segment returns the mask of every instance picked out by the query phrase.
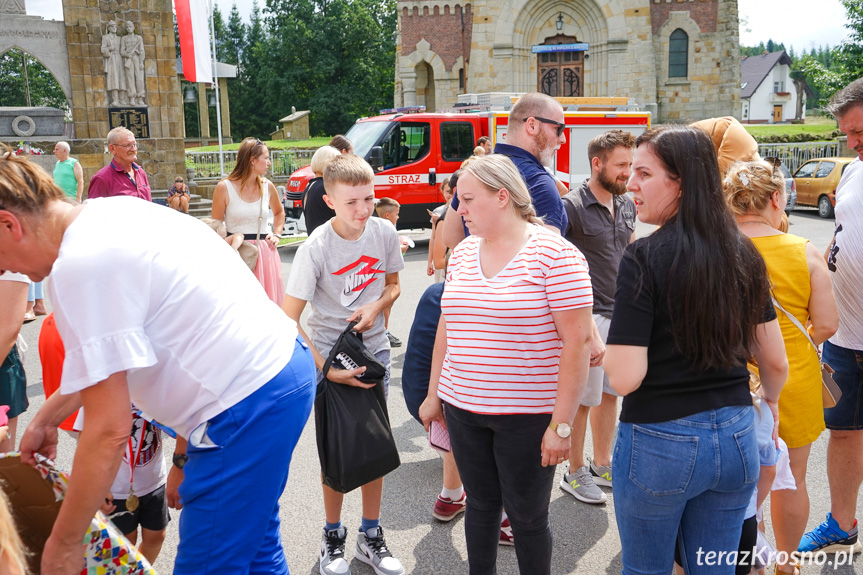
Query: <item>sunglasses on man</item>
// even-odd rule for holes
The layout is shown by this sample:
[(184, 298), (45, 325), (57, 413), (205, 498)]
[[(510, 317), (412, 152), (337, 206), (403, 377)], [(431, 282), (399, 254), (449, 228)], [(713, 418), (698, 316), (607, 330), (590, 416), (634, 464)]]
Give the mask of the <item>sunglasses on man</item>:
[(526, 123), (531, 117), (538, 121), (543, 123), (552, 125), (556, 127), (556, 134), (559, 138), (563, 133), (566, 127), (564, 123), (558, 122), (547, 118), (535, 116), (530, 116), (521, 120)]

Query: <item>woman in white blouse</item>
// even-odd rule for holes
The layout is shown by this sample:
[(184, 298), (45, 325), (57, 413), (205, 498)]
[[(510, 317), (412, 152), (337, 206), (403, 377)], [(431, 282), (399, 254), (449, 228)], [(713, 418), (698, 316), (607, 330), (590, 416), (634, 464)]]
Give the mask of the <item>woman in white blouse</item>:
[[(273, 183), (263, 177), (269, 170), (271, 164), (268, 148), (258, 139), (246, 138), (239, 147), (236, 166), (228, 177), (218, 183), (214, 191), (212, 210), (212, 219), (225, 221), (228, 235), (240, 233), (245, 235), (245, 240), (258, 245), (259, 253), (254, 273), (270, 298), (280, 307), (284, 296), (284, 288), (281, 275), (281, 264), (277, 248), (285, 219), (284, 209)], [(273, 231), (269, 230), (267, 220), (269, 209), (273, 212)]]

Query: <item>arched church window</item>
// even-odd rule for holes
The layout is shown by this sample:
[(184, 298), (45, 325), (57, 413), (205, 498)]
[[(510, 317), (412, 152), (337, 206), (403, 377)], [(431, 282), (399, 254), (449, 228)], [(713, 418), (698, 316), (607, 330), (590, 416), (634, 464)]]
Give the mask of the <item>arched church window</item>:
[(688, 47), (689, 38), (686, 32), (678, 28), (671, 33), (669, 41), (669, 78), (686, 78), (688, 75)]

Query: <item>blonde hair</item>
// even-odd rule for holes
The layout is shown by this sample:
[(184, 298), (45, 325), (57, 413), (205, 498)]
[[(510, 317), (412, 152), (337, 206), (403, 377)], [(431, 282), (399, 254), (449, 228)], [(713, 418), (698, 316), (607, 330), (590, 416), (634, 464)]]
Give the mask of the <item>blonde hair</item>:
[(376, 207), (376, 211), (379, 216), (393, 212), (401, 206), (395, 199), (384, 197), (379, 199)]
[(465, 172), (469, 173), (477, 179), (491, 192), (496, 192), (501, 189), (506, 189), (509, 194), (509, 203), (517, 215), (526, 221), (532, 223), (543, 224), (542, 220), (538, 218), (527, 188), (517, 168), (509, 158), (501, 154), (492, 154), (483, 157), (479, 157), (472, 161), (464, 168)]
[(486, 155), (484, 146), (478, 146), (473, 150), (473, 155), (478, 156), (482, 156)]
[(314, 154), (311, 160), (311, 168), (316, 176), (322, 175), (327, 164), (342, 153), (339, 150), (333, 146), (327, 145), (319, 148)]
[(64, 200), (66, 196), (62, 190), (54, 183), (52, 176), (38, 165), (30, 161), (24, 156), (15, 156), (7, 146), (3, 145), (0, 148), (0, 207), (7, 210), (36, 215), (40, 215), (51, 200)]
[(20, 575), (24, 575), (28, 573), (26, 560), (28, 553), (20, 537), (17, 529), (10, 509), (10, 505), (4, 490), (0, 488), (0, 556), (7, 555), (5, 563), (11, 565), (16, 569), (11, 572)]
[(324, 184), (328, 194), (331, 194), (335, 184), (341, 184), (349, 186), (357, 186), (373, 184), (374, 180), (374, 172), (370, 165), (360, 157), (353, 154), (338, 154), (338, 156), (332, 159), (326, 166), (323, 172)]
[(774, 193), (778, 191), (785, 193), (785, 181), (781, 173), (777, 172), (765, 161), (752, 161), (748, 162), (735, 162), (729, 169), (723, 183), (723, 191), (728, 204), (735, 215), (743, 215), (749, 213), (760, 213), (768, 206)]

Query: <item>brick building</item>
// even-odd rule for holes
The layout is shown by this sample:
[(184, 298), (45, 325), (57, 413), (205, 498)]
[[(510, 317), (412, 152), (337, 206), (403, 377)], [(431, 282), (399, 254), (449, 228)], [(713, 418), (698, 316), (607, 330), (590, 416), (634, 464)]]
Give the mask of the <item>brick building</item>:
[(395, 105), (424, 105), (430, 110), (453, 106), (459, 93), (542, 91), (557, 96), (627, 96), (656, 113), (660, 121), (682, 121), (740, 113), (740, 71), (738, 41), (738, 6), (736, 0), (488, 0), (476, 0), (468, 3), (443, 0), (398, 0), (399, 29), (395, 84)]

